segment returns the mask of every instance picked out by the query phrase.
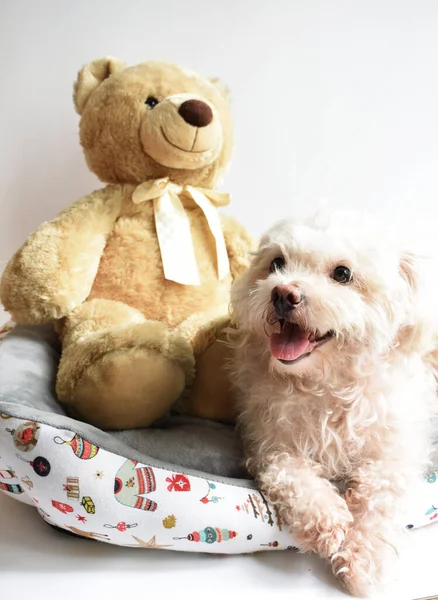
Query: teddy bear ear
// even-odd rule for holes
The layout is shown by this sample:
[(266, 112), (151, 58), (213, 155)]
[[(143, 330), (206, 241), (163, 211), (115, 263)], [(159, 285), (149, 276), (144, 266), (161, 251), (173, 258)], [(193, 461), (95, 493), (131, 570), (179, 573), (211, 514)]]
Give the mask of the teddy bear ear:
[(73, 99), (76, 110), (80, 116), (90, 96), (104, 80), (114, 73), (125, 69), (125, 63), (117, 58), (109, 57), (105, 57), (93, 61), (85, 66), (79, 71), (77, 80), (74, 85)]
[(225, 98), (229, 100), (230, 98), (230, 91), (228, 87), (221, 79), (217, 78), (213, 77), (215, 78), (210, 78), (210, 82), (218, 89)]

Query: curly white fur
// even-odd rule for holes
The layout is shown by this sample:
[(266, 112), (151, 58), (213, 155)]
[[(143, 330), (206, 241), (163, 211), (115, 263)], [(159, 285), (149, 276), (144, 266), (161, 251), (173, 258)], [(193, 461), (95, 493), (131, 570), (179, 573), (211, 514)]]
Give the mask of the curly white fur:
[[(364, 595), (383, 579), (388, 558), (396, 554), (401, 530), (399, 518), (410, 487), (424, 473), (430, 449), (430, 421), (436, 406), (435, 364), (437, 343), (435, 297), (425, 286), (434, 276), (422, 277), (422, 261), (400, 246), (365, 215), (350, 213), (319, 214), (304, 223), (280, 222), (264, 235), (248, 271), (235, 282), (232, 291), (232, 308), (237, 327), (230, 332), (230, 341), (234, 349), (231, 370), (240, 399), (239, 422), (246, 448), (248, 468), (270, 500), (277, 505), (302, 551), (312, 551), (331, 559), (334, 572), (353, 595)], [(270, 296), (275, 285), (297, 284), (306, 298), (292, 311), (292, 321), (318, 337), (331, 331), (333, 337), (296, 363), (284, 365), (271, 354), (269, 337), (280, 328)], [(352, 270), (353, 279), (342, 285), (332, 279), (333, 269), (340, 264)], [(283, 257), (285, 267), (269, 270), (274, 258)], [(334, 483), (343, 480), (347, 486), (342, 497)]]

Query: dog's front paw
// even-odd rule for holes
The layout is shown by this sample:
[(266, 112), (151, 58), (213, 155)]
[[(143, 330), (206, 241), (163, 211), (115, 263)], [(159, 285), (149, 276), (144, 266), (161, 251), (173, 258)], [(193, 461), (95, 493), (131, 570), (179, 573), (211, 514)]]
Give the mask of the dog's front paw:
[(369, 570), (372, 558), (367, 549), (361, 548), (358, 544), (350, 543), (342, 544), (340, 551), (333, 555), (331, 560), (333, 573), (351, 595), (361, 597), (365, 597), (368, 593), (372, 584), (372, 579)]
[(334, 493), (328, 496), (323, 504), (314, 503), (310, 504), (307, 511), (301, 513), (299, 519), (294, 523), (293, 532), (294, 537), (298, 545), (303, 552), (313, 552), (324, 558), (328, 558), (337, 552), (344, 540), (349, 527), (353, 520), (353, 518), (343, 498)]
[(332, 556), (331, 560), (333, 572), (348, 592), (354, 596), (363, 597), (367, 596), (384, 583), (384, 577), (389, 569), (389, 563), (396, 555), (396, 550), (391, 544), (371, 532), (362, 532), (351, 529), (345, 539), (338, 552)]

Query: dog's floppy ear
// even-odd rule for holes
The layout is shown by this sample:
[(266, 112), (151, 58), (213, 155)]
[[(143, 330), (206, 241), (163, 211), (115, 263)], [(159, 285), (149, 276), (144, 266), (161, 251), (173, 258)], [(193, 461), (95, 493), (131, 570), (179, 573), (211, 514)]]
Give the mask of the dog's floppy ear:
[(109, 57), (105, 57), (93, 61), (82, 68), (78, 74), (78, 78), (74, 85), (73, 99), (76, 110), (80, 116), (91, 94), (98, 88), (100, 84), (112, 74), (125, 68), (125, 63), (117, 58)]
[(401, 275), (407, 282), (414, 293), (418, 291), (419, 281), (419, 260), (417, 256), (412, 253), (406, 252), (401, 254), (400, 263), (399, 267)]
[(400, 265), (400, 273), (403, 279), (407, 282), (409, 291), (408, 308), (406, 317), (407, 322), (403, 323), (397, 336), (398, 346), (401, 351), (406, 353), (419, 352), (426, 352), (433, 342), (435, 329), (432, 325), (435, 318), (434, 316), (435, 310), (431, 311), (430, 293), (427, 287), (423, 271), (425, 266), (420, 257), (412, 253), (406, 252), (401, 254)]

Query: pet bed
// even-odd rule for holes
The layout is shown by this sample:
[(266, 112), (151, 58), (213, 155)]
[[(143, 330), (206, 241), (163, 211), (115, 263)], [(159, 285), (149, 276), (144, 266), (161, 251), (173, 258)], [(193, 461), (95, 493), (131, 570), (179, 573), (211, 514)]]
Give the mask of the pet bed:
[[(243, 553), (266, 550), (295, 549), (295, 543), (285, 527), (277, 511), (245, 476), (239, 441), (232, 428), (221, 424), (183, 417), (169, 417), (150, 429), (107, 433), (66, 416), (55, 398), (54, 384), (59, 357), (58, 341), (51, 327), (14, 327), (10, 324), (1, 330), (0, 359), (0, 490), (11, 497), (33, 506), (47, 523), (77, 535), (103, 542), (125, 546), (220, 553)], [(406, 527), (415, 528), (433, 522), (438, 516), (438, 489), (437, 472), (432, 472), (417, 488)]]

